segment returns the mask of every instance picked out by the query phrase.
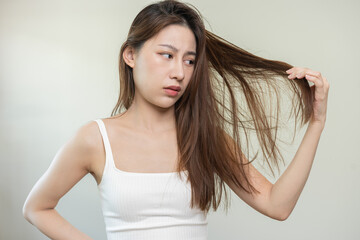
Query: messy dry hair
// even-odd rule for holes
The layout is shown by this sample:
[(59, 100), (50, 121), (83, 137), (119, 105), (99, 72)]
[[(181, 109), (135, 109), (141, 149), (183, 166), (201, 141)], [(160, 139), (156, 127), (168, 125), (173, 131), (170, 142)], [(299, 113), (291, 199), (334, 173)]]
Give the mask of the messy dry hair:
[(132, 70), (125, 62), (122, 56), (125, 49), (129, 47), (139, 50), (146, 41), (171, 24), (185, 25), (191, 29), (196, 38), (196, 57), (194, 70), (186, 90), (175, 104), (175, 115), (179, 158), (178, 171), (187, 170), (192, 190), (191, 207), (197, 206), (202, 210), (208, 212), (211, 206), (216, 210), (221, 202), (223, 190), (228, 201), (225, 183), (232, 183), (237, 187), (251, 194), (259, 193), (249, 180), (246, 166), (259, 157), (258, 153), (251, 158), (249, 154), (249, 136), (254, 133), (258, 141), (261, 157), (273, 173), (272, 167), (279, 169), (279, 164), (283, 159), (278, 144), (278, 133), (281, 102), (280, 93), (286, 92), (291, 94), (291, 99), (287, 104), (291, 110), (290, 116), (294, 116), (295, 122), (295, 131), (298, 120), (302, 126), (309, 121), (312, 110), (312, 101), (309, 83), (303, 78), (295, 81), (288, 79), (285, 71), (293, 66), (284, 62), (266, 59), (252, 54), (205, 29), (201, 14), (194, 6), (176, 1), (168, 0), (154, 3), (147, 6), (136, 16), (131, 26), (126, 40), (122, 45), (119, 57), (120, 89), (119, 98), (110, 116), (118, 115), (123, 108), (128, 109), (132, 103), (135, 93), (135, 88)]

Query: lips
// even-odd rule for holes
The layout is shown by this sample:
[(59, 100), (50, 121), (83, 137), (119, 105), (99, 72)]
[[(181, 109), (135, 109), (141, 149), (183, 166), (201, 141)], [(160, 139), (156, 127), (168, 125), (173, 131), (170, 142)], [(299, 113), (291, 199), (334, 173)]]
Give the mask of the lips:
[(170, 90), (178, 91), (178, 93), (181, 89), (181, 87), (177, 86), (172, 86), (174, 85), (166, 87), (164, 88), (167, 89), (172, 89)]

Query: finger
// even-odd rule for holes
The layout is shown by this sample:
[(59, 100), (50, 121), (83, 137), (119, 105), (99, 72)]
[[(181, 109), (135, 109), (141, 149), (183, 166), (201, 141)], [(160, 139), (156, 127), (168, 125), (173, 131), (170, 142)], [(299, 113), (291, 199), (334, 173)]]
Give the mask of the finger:
[(323, 78), (324, 80), (324, 84), (327, 89), (329, 89), (330, 86), (328, 81), (324, 76)]
[(299, 79), (303, 79), (305, 76), (305, 72), (295, 72), (291, 73), (288, 77), (290, 79), (295, 79), (295, 78)]
[(322, 76), (320, 72), (314, 71), (310, 69), (306, 69), (306, 73), (305, 74), (311, 75), (320, 79), (322, 78)]
[(293, 66), (292, 68), (291, 68), (287, 70), (286, 69), (286, 73), (290, 74), (291, 73), (293, 72), (294, 68)]
[(307, 69), (305, 68), (295, 67), (291, 69), (289, 69), (287, 73), (291, 75), (288, 76), (289, 79), (293, 79), (296, 78), (300, 79), (304, 78), (306, 73), (305, 73)]
[(323, 99), (325, 95), (324, 85), (322, 81), (319, 79), (313, 76), (309, 75), (305, 75), (306, 79), (314, 83), (314, 86), (311, 87), (315, 87), (314, 94), (315, 99)]
[(295, 77), (299, 79), (303, 79), (304, 78), (306, 74), (312, 75), (316, 77), (321, 77), (321, 74), (318, 72), (305, 68), (298, 68), (291, 74)]
[(307, 80), (312, 82), (318, 87), (322, 87), (324, 86), (324, 82), (323, 79), (318, 77), (318, 75), (316, 76), (310, 74), (306, 74), (305, 77)]
[(318, 86), (319, 88), (321, 84), (322, 86), (323, 85), (323, 81), (317, 77), (309, 74), (306, 74), (305, 77), (307, 80), (312, 82), (317, 85), (320, 85)]
[(290, 79), (292, 79), (296, 78), (299, 72), (299, 69), (293, 69), (287, 73), (289, 74), (288, 78)]

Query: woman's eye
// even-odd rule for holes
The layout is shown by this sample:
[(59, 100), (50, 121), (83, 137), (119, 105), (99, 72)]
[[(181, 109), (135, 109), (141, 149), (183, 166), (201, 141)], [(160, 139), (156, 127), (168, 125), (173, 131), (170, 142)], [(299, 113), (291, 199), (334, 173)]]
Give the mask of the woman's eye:
[[(169, 59), (173, 58), (172, 54), (164, 53), (160, 53), (160, 55), (164, 56)], [(186, 63), (190, 65), (193, 65), (195, 61), (193, 60), (186, 60)]]
[(170, 56), (168, 57), (166, 58), (172, 58), (172, 55), (170, 54), (164, 53), (160, 54), (164, 56)]

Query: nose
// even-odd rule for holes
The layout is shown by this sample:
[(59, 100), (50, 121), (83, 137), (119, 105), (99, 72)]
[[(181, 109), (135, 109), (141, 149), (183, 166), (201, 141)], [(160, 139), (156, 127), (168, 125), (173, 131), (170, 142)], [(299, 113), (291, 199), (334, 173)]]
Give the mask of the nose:
[(169, 77), (174, 78), (178, 80), (183, 80), (184, 78), (184, 68), (182, 60), (178, 61), (173, 61), (173, 65), (171, 71), (171, 76)]

